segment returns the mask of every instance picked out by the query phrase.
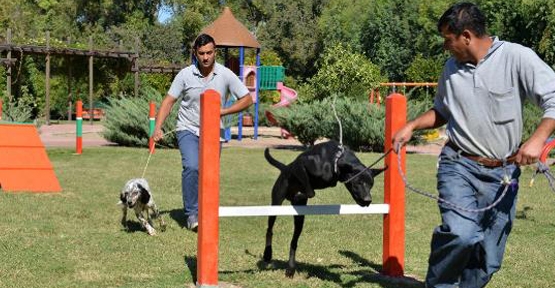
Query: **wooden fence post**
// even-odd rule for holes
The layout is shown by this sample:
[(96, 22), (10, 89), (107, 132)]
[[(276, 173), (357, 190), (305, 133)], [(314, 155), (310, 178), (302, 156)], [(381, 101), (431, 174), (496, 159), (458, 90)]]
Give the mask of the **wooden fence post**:
[(51, 64), (50, 57), (50, 35), (49, 31), (46, 31), (46, 51), (47, 49), (46, 57), (45, 78), (45, 115), (46, 125), (50, 125), (50, 62)]
[(89, 110), (90, 124), (93, 125), (94, 117), (93, 105), (94, 83), (93, 78), (94, 80), (93, 69), (93, 40), (91, 35), (89, 38), (89, 48), (90, 50), (89, 61)]

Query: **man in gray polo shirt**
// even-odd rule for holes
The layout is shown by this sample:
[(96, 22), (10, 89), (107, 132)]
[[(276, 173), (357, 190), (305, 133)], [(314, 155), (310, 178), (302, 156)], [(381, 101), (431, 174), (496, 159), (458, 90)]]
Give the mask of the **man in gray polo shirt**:
[[(216, 44), (213, 38), (206, 34), (200, 34), (194, 42), (193, 48), (197, 63), (182, 69), (175, 77), (165, 99), (161, 103), (156, 119), (155, 130), (153, 136), (154, 141), (159, 141), (164, 134), (161, 128), (175, 103), (180, 99), (180, 104), (177, 121), (177, 139), (182, 158), (182, 196), (185, 214), (187, 218), (186, 228), (196, 231), (198, 224), (198, 169), (200, 110), (200, 97), (205, 90), (210, 89), (218, 91), (222, 98), (220, 103), (224, 103), (228, 92), (240, 100), (229, 107), (221, 109), (221, 116), (239, 112), (249, 107), (253, 102), (248, 89), (231, 70), (215, 62), (216, 52)], [(223, 136), (223, 126), (221, 134)]]
[[(529, 165), (537, 162), (546, 141), (555, 128), (555, 72), (530, 49), (517, 44), (502, 41), (486, 34), (486, 19), (476, 5), (469, 3), (457, 3), (447, 10), (438, 22), (438, 29), (444, 39), (444, 48), (453, 55), (446, 63), (440, 78), (433, 108), (408, 123), (393, 136), (393, 145), (397, 149), (410, 139), (414, 130), (434, 128), (447, 124), (446, 129), (448, 140), (440, 155), (437, 177), (439, 197), (464, 209), (439, 204), (443, 224), (435, 229), (432, 238), (426, 287), (483, 287), (500, 268), (507, 240), (515, 215), (520, 165)], [(544, 112), (541, 122), (531, 137), (522, 143), (522, 103), (526, 98), (542, 108)], [(503, 191), (507, 192), (497, 205), (485, 211), (478, 210), (491, 205), (503, 195)]]

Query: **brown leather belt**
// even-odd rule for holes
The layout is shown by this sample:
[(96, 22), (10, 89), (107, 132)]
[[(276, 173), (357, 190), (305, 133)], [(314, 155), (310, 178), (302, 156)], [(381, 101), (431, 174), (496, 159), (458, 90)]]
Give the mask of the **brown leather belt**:
[[(460, 155), (465, 157), (482, 165), (489, 168), (494, 168), (503, 166), (504, 163), (503, 160), (484, 157), (470, 154), (463, 151), (451, 141), (447, 141), (445, 145), (448, 146), (456, 151), (460, 153)], [(506, 159), (506, 164), (511, 164), (515, 163), (516, 159), (516, 156), (517, 152), (516, 152), (510, 156)]]

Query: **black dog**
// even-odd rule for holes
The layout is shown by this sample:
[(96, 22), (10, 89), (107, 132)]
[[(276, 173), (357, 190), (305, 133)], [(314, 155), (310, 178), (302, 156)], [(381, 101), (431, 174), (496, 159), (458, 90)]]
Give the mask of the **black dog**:
[[(265, 151), (265, 157), (270, 164), (278, 168), (281, 172), (272, 189), (272, 205), (281, 205), (286, 198), (293, 205), (306, 205), (309, 198), (315, 197), (315, 189), (322, 189), (336, 186), (338, 181), (343, 182), (357, 204), (361, 206), (368, 206), (372, 201), (370, 191), (374, 183), (374, 177), (387, 169), (369, 169), (362, 164), (352, 151), (335, 141), (328, 141), (314, 146), (310, 149), (300, 154), (289, 166), (279, 162), (270, 155), (268, 147)], [(293, 277), (296, 269), (295, 257), (298, 240), (303, 229), (304, 215), (294, 216), (294, 233), (290, 245), (290, 251), (286, 276)], [(266, 245), (263, 258), (267, 264), (272, 260), (272, 230), (277, 216), (270, 216), (268, 220), (268, 226), (266, 234)]]

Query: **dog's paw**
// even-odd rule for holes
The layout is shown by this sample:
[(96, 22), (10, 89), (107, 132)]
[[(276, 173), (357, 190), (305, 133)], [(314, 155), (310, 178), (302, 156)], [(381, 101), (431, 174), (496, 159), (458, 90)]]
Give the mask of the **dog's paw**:
[(285, 276), (289, 278), (293, 278), (296, 271), (295, 268), (289, 268), (291, 267), (287, 268), (285, 272)]
[(130, 231), (130, 229), (128, 225), (127, 226), (127, 221), (121, 221), (122, 229), (123, 231), (128, 232)]
[(155, 236), (157, 234), (155, 229), (149, 226), (145, 227), (147, 228), (147, 233), (152, 236)]

